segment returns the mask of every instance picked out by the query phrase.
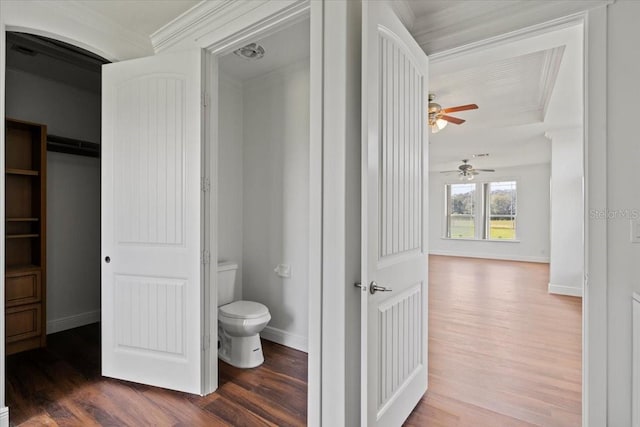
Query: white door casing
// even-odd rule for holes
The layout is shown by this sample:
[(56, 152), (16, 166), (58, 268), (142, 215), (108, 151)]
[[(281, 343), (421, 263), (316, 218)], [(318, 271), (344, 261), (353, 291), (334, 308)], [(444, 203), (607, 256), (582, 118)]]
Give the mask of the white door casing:
[(201, 220), (202, 54), (199, 49), (109, 64), (103, 67), (102, 110), (102, 375), (197, 394), (202, 393), (202, 362), (201, 232)]
[[(361, 301), (362, 364), (361, 384), (362, 426), (394, 426), (402, 424), (427, 389), (427, 300), (428, 296), (427, 257), (427, 193), (428, 142), (426, 129), (428, 89), (428, 59), (387, 3), (382, 2), (363, 2), (363, 64), (362, 68), (363, 148), (362, 276)], [(370, 292), (374, 282), (379, 286), (389, 288), (391, 292)]]

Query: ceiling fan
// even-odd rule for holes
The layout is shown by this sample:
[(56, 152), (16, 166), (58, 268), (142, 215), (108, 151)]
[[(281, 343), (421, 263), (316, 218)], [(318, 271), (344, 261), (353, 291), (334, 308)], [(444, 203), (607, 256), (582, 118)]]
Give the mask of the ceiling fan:
[(459, 176), (460, 180), (473, 180), (476, 175), (479, 175), (480, 172), (495, 172), (495, 169), (476, 169), (470, 164), (468, 159), (463, 159), (461, 165), (459, 165), (457, 170), (443, 171), (440, 173), (450, 173), (457, 172)]
[(454, 117), (448, 115), (448, 113), (452, 113), (476, 109), (480, 108), (475, 104), (470, 104), (447, 108), (442, 108), (439, 104), (434, 102), (436, 95), (430, 92), (428, 99), (429, 100), (428, 111), (429, 117), (428, 122), (431, 129), (432, 133), (436, 133), (443, 129), (449, 122), (459, 125), (465, 122), (465, 120)]

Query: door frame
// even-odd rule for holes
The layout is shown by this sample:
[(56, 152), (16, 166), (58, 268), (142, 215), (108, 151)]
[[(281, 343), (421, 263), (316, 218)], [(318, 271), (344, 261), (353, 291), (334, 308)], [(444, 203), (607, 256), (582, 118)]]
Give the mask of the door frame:
[[(210, 252), (210, 261), (203, 269), (204, 334), (211, 337), (212, 343), (218, 329), (217, 310), (217, 279), (216, 268), (218, 256), (218, 200), (219, 188), (217, 184), (219, 152), (218, 124), (219, 112), (218, 104), (219, 94), (219, 58), (250, 42), (258, 37), (264, 37), (303, 20), (310, 19), (310, 95), (317, 93), (322, 90), (322, 74), (315, 71), (322, 60), (321, 51), (322, 37), (322, 9), (306, 0), (293, 8), (283, 11), (275, 20), (271, 17), (250, 22), (230, 35), (205, 47), (204, 82), (205, 112), (203, 146), (203, 176), (211, 182), (211, 190), (203, 193), (203, 249)], [(309, 173), (309, 220), (310, 234), (308, 243), (309, 255), (309, 273), (307, 279), (309, 289), (308, 308), (309, 317), (308, 356), (308, 416), (311, 420), (318, 411), (319, 368), (315, 363), (319, 346), (313, 344), (319, 338), (310, 333), (319, 329), (321, 319), (319, 315), (321, 302), (318, 293), (320, 281), (315, 268), (320, 262), (321, 250), (319, 238), (322, 232), (320, 222), (322, 193), (320, 184), (322, 163), (321, 157), (314, 154), (322, 150), (321, 116), (314, 113), (322, 104), (315, 97), (310, 96), (310, 140)], [(204, 395), (212, 392), (218, 387), (218, 360), (217, 353), (210, 344), (203, 355)]]
[(606, 206), (606, 174), (607, 170), (606, 151), (606, 104), (596, 100), (606, 99), (606, 28), (607, 24), (606, 9), (606, 5), (600, 7), (532, 26), (449, 50), (429, 55), (432, 64), (461, 55), (569, 27), (583, 25), (583, 31), (583, 153), (584, 182), (583, 189), (583, 263), (584, 267), (582, 309), (582, 426), (595, 426), (606, 425), (607, 415), (607, 276), (607, 245), (599, 245), (595, 242), (607, 241), (607, 230), (606, 221), (599, 221), (590, 217), (590, 212)]

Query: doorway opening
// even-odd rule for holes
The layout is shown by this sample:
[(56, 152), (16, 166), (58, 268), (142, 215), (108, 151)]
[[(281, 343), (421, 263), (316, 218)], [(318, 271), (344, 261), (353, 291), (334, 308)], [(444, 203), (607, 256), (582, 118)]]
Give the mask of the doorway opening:
[[(461, 53), (437, 55), (431, 66), (430, 88), (443, 108), (474, 103), (479, 109), (452, 114), (466, 121), (462, 124), (450, 123), (431, 136), (430, 153), (430, 394), (449, 400), (450, 405), (470, 405), (476, 417), (497, 420), (519, 420), (535, 424), (580, 425), (582, 416), (582, 300), (584, 273), (584, 127), (583, 24), (570, 24), (536, 32), (525, 37), (506, 39)], [(473, 174), (468, 174), (465, 165), (472, 165)], [(422, 402), (429, 406), (429, 396)]]
[(100, 245), (100, 208), (101, 66), (110, 61), (78, 47), (46, 37), (20, 32), (7, 32), (6, 71), (6, 165), (6, 247), (5, 260), (6, 306), (7, 395), (8, 405), (16, 408), (13, 419), (19, 421), (25, 396), (20, 385), (25, 368), (40, 358), (63, 357), (69, 354), (60, 343), (70, 339), (86, 344), (87, 358), (76, 358), (75, 368), (81, 370), (89, 367), (99, 373), (100, 355), (91, 349), (100, 342)]
[[(262, 345), (264, 363), (260, 377), (255, 379), (256, 384), (269, 382), (270, 369), (290, 363), (290, 379), (282, 391), (284, 397), (279, 401), (302, 423), (306, 422), (307, 400), (307, 363), (309, 320), (310, 139), (310, 21), (307, 17), (291, 20), (277, 29), (238, 44), (216, 56), (217, 70), (217, 128), (214, 132), (217, 140), (217, 168), (213, 168), (213, 177), (217, 183), (215, 210), (210, 217), (217, 232), (212, 247), (218, 263), (217, 286), (217, 306), (211, 310), (218, 315), (218, 331), (212, 331), (212, 341), (217, 337), (219, 359), (219, 392), (223, 394), (239, 379), (250, 374), (241, 369), (261, 363), (260, 347), (243, 348), (241, 333), (228, 324), (226, 312), (242, 301), (256, 303), (252, 307), (268, 311), (268, 323), (258, 332)], [(235, 272), (235, 278), (227, 279), (229, 269)]]

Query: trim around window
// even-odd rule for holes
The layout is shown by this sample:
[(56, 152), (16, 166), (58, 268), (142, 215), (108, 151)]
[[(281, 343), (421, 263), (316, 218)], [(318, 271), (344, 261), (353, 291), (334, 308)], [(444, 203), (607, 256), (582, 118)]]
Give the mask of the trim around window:
[(445, 185), (444, 198), (444, 233), (442, 239), (475, 241), (510, 242), (519, 242), (517, 232), (517, 183), (516, 179), (473, 183), (468, 182), (460, 183), (450, 183)]

